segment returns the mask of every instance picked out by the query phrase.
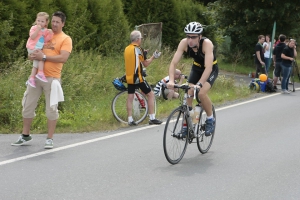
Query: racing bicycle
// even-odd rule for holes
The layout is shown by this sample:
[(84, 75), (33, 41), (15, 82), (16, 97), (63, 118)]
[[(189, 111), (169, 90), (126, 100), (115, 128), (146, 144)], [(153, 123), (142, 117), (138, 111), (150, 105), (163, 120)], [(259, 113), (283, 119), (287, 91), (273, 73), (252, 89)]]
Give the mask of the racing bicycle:
[(297, 75), (300, 82), (300, 78), (299, 69), (297, 63), (297, 62), (295, 59), (292, 63), (291, 79), (292, 84), (293, 88), (293, 90), (291, 91), (295, 92), (295, 85), (294, 87), (295, 79), (295, 75), (296, 77)]
[[(127, 90), (128, 90), (123, 83), (126, 83), (126, 75), (125, 75), (120, 78), (115, 78), (112, 83), (119, 92), (116, 95), (113, 99), (111, 106), (111, 109), (114, 116), (119, 122), (126, 124), (128, 123), (127, 107), (126, 105), (128, 93)], [(133, 119), (136, 123), (140, 123), (141, 122), (147, 117), (148, 113), (148, 101), (144, 93), (142, 93), (138, 88), (135, 90), (132, 108), (132, 115)], [(156, 101), (154, 98), (154, 112), (156, 115)], [(144, 68), (143, 73), (143, 77), (147, 77), (146, 71)]]
[[(181, 85), (174, 85), (174, 88), (178, 88), (184, 90), (184, 95), (181, 101), (181, 105), (172, 111), (167, 120), (165, 126), (163, 140), (163, 147), (165, 156), (168, 162), (172, 164), (176, 164), (180, 162), (184, 155), (187, 149), (187, 145), (193, 143), (197, 143), (198, 149), (203, 155), (208, 152), (212, 144), (215, 133), (215, 131), (209, 136), (205, 136), (205, 123), (207, 115), (205, 111), (202, 106), (200, 99), (198, 97), (199, 90), (200, 89), (196, 88), (195, 94), (197, 102), (200, 107), (200, 113), (198, 118), (197, 123), (193, 124), (188, 105), (187, 104), (187, 98), (194, 98), (188, 94), (188, 90), (192, 87), (186, 84)], [(182, 137), (183, 124), (186, 123), (188, 132), (186, 136)], [(216, 115), (215, 111), (214, 106), (212, 106), (213, 116), (216, 121)], [(163, 90), (167, 87), (163, 86)], [(161, 93), (164, 95), (164, 92)]]

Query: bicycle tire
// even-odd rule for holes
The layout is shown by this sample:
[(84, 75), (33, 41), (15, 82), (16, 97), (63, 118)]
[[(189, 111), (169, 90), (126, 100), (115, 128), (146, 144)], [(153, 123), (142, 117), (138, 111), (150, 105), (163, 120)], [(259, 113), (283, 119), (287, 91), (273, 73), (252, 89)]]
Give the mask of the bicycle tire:
[(164, 151), (165, 156), (168, 162), (174, 165), (178, 163), (183, 157), (186, 151), (186, 149), (188, 144), (188, 140), (189, 139), (176, 137), (176, 134), (181, 133), (182, 130), (183, 120), (185, 116), (182, 107), (177, 107), (179, 108), (174, 109), (167, 119), (164, 131), (163, 145)]
[[(126, 91), (122, 91), (116, 95), (113, 100), (111, 105), (111, 109), (113, 114), (117, 121), (121, 122), (122, 123), (128, 123), (128, 117), (126, 104), (127, 100), (128, 92)], [(148, 102), (145, 96), (138, 91), (135, 91), (132, 109), (132, 114), (133, 120), (137, 123), (139, 123), (143, 121), (146, 117), (148, 113)], [(141, 104), (135, 95), (139, 95), (139, 99), (140, 97), (143, 102), (144, 100), (144, 105), (141, 105)]]
[(295, 66), (295, 62), (293, 62), (292, 67), (290, 78), (292, 83), (292, 91), (295, 92), (295, 73), (296, 67)]
[[(197, 132), (197, 144), (199, 151), (203, 154), (207, 153), (209, 150), (212, 144), (215, 133), (215, 129), (214, 132), (210, 135), (212, 136), (205, 136), (205, 123), (207, 115), (206, 114), (204, 109), (202, 109), (200, 113), (200, 115), (199, 124)], [(215, 111), (214, 106), (212, 106), (213, 116), (216, 121), (216, 115)], [(215, 125), (216, 127), (216, 124)]]
[(298, 77), (298, 78), (300, 82), (300, 75), (298, 66), (297, 61), (295, 61), (295, 65), (296, 73)]

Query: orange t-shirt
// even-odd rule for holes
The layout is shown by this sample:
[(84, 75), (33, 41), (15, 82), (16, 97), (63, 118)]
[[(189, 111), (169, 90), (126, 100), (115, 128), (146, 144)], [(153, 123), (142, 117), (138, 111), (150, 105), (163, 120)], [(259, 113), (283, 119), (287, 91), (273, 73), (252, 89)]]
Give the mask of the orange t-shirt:
[[(46, 56), (52, 56), (59, 55), (61, 50), (67, 51), (67, 52), (71, 53), (72, 49), (72, 39), (67, 35), (63, 32), (62, 32), (58, 34), (54, 34), (52, 39), (47, 43), (43, 46), (43, 51)], [(60, 63), (50, 62), (46, 60), (44, 64), (44, 72), (45, 76), (60, 78), (62, 69), (64, 63)]]

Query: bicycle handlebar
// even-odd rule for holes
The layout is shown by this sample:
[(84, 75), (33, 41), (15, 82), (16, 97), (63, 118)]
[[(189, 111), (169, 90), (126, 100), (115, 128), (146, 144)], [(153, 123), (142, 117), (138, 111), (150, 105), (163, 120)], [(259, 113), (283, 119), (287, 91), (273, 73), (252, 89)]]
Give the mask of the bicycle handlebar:
[[(174, 87), (175, 88), (183, 89), (184, 90), (188, 90), (192, 88), (190, 86), (185, 84), (181, 85), (179, 85), (175, 84)], [(169, 100), (168, 99), (165, 94), (164, 91), (167, 87), (166, 84), (163, 84), (162, 87), (162, 92), (161, 90), (162, 95), (165, 100)], [(195, 93), (196, 97), (196, 101), (199, 103), (201, 103), (201, 102), (198, 96), (200, 89), (201, 88), (196, 87), (196, 95)]]

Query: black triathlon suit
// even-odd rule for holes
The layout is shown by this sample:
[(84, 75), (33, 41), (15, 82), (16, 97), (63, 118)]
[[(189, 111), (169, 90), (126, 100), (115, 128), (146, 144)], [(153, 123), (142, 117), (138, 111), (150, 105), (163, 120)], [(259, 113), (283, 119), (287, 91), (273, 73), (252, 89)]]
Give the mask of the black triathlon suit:
[[(202, 51), (202, 46), (203, 42), (206, 38), (204, 37), (200, 39), (198, 52), (194, 52), (192, 48), (188, 46), (187, 53), (188, 55), (194, 59), (194, 60), (191, 71), (189, 77), (188, 82), (194, 84), (196, 84), (200, 79), (205, 69), (204, 65), (205, 55)], [(208, 83), (212, 86), (218, 75), (218, 67), (216, 58), (214, 52), (214, 55), (212, 71), (207, 80)]]

